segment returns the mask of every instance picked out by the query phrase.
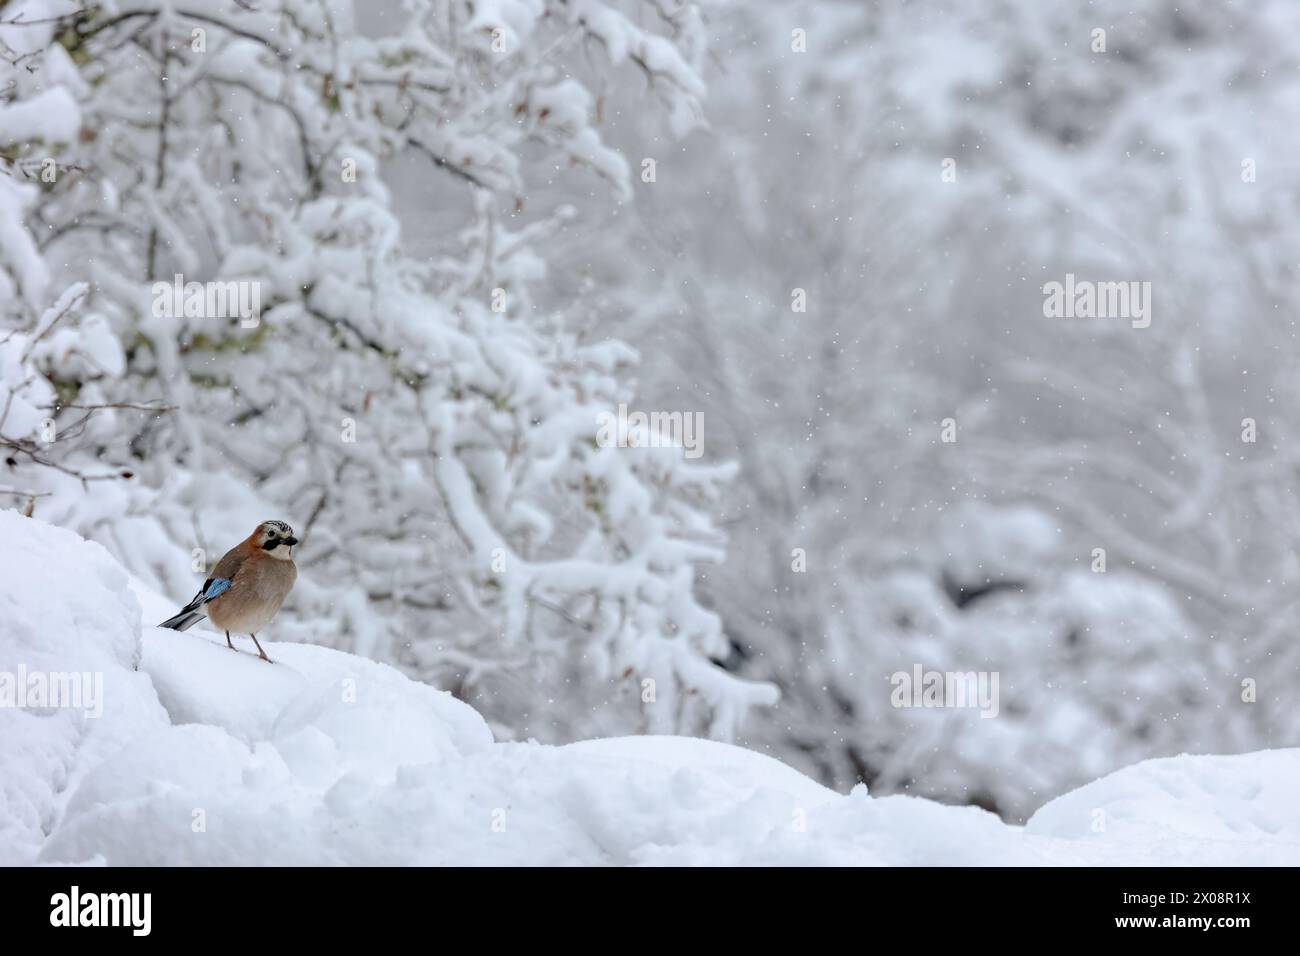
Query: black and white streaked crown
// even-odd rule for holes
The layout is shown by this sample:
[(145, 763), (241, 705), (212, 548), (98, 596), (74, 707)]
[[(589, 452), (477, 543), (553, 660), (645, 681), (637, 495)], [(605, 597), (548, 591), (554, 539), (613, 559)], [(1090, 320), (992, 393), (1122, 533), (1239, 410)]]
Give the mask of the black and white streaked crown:
[(264, 521), (262, 527), (267, 528), (271, 528), (277, 531), (282, 536), (293, 536), (293, 529), (285, 522), (276, 520)]

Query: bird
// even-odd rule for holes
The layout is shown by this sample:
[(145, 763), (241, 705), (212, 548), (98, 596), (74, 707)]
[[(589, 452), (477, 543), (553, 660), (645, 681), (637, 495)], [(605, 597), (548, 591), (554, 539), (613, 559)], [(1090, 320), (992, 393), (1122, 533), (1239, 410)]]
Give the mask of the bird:
[(246, 538), (223, 556), (194, 598), (175, 615), (157, 626), (182, 632), (206, 616), (218, 627), (224, 630), (228, 646), (235, 651), (230, 632), (250, 634), (257, 648), (260, 659), (271, 662), (255, 635), (272, 621), (296, 581), (297, 571), (292, 559), (292, 548), (299, 543), (291, 527), (285, 521), (264, 521)]

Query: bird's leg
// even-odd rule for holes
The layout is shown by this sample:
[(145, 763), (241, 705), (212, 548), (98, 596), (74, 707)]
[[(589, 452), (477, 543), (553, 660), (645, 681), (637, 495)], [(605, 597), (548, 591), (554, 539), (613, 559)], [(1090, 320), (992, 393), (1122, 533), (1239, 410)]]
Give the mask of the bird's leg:
[(235, 650), (233, 643), (231, 642), (230, 633), (229, 631), (225, 631), (225, 634), (228, 646), (230, 649)]
[(250, 634), (258, 650), (260, 658), (268, 662), (268, 663), (272, 661), (266, 654), (254, 634)]

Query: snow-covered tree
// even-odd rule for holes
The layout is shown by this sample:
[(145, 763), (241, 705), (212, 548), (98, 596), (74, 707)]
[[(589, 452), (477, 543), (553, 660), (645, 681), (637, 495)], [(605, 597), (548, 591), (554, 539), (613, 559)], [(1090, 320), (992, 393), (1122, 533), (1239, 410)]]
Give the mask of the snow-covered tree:
[[(709, 512), (731, 468), (687, 462), (676, 448), (603, 447), (599, 415), (617, 404), (636, 353), (616, 341), (593, 340), (564, 307), (537, 307), (533, 290), (547, 278), (547, 238), (574, 213), (564, 206), (534, 209), (527, 196), (535, 176), (603, 180), (616, 201), (630, 191), (629, 163), (600, 139), (595, 95), (556, 65), (560, 53), (581, 51), (613, 69), (637, 70), (677, 133), (701, 121), (701, 22), (693, 4), (637, 3), (638, 18), (600, 0), (417, 0), (361, 23), (344, 0), (286, 0), (262, 3), (111, 2), (88, 8), (27, 0), (0, 6), (0, 18), (27, 37), (30, 82), (72, 98), (71, 135), (63, 146), (27, 131), (0, 137), (20, 165), (51, 158), (60, 172), (25, 217), (43, 265), (62, 281), (86, 280), (85, 306), (117, 336), (125, 367), (104, 370), (103, 395), (114, 402), (154, 400), (175, 410), (158, 415), (120, 413), (102, 439), (102, 458), (130, 454), (135, 477), (97, 495), (55, 476), (27, 476), (37, 491), (59, 491), (41, 511), (106, 543), (139, 575), (185, 595), (230, 541), (270, 514), (290, 519), (303, 541), (301, 579), (281, 633), (400, 662), (418, 676), (457, 690), (512, 732), (550, 736), (572, 733), (572, 720), (731, 735), (749, 707), (776, 699), (772, 687), (738, 680), (709, 661), (726, 653), (720, 621), (693, 596), (697, 565), (723, 556)], [(385, 177), (393, 163), (421, 163), (420, 203), (448, 226), (435, 255), (408, 254)], [(60, 380), (65, 404), (79, 397), (87, 376)]]
[(95, 482), (128, 480), (131, 466), (111, 455), (96, 454), (100, 439), (112, 431), (114, 416), (130, 409), (158, 414), (159, 406), (104, 402), (102, 383), (122, 375), (126, 361), (118, 340), (104, 316), (80, 311), (89, 289), (85, 283), (73, 281), (60, 291), (26, 220), (42, 202), (43, 191), (69, 171), (52, 157), (77, 139), (82, 117), (73, 92), (85, 89), (63, 48), (49, 46), (53, 22), (39, 4), (8, 4), (0, 18), (0, 453), (6, 469), (0, 481), (0, 502), (33, 514), (38, 501), (52, 492), (23, 484), (31, 472), (88, 487)]

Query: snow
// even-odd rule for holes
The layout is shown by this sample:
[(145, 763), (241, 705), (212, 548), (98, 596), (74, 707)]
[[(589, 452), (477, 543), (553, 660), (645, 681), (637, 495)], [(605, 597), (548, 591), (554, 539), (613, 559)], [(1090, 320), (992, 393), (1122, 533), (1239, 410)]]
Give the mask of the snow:
[[(1090, 839), (1106, 854), (1124, 855), (1125, 848), (1139, 843), (1158, 851), (1165, 862), (1193, 865), (1229, 865), (1242, 860), (1242, 849), (1251, 847), (1245, 862), (1295, 866), (1296, 848), (1300, 846), (1300, 814), (1296, 813), (1295, 785), (1300, 776), (1300, 748), (1231, 756), (1183, 756), (1148, 761), (1107, 776), (1049, 802), (1028, 821), (1027, 833), (1073, 840)], [(1104, 814), (1104, 832), (1091, 833)]]
[(380, 663), (326, 648), (285, 642), (267, 645), (275, 664), (260, 662), (248, 647), (232, 652), (213, 631), (170, 632), (151, 626), (172, 610), (172, 602), (132, 579), (101, 546), (12, 511), (0, 511), (0, 671), (92, 671), (103, 675), (104, 713), (98, 719), (72, 707), (31, 710), (0, 706), (0, 864), (57, 863), (92, 864), (850, 864), (1300, 864), (1300, 808), (1291, 797), (1300, 781), (1300, 749), (1154, 760), (1128, 767), (1047, 804), (1021, 829), (975, 807), (953, 807), (903, 795), (875, 799), (860, 785), (847, 795), (828, 790), (773, 758), (720, 742), (664, 736), (591, 740), (559, 747), (494, 740), (486, 723), (469, 705)]
[(134, 670), (140, 656), (138, 603), (128, 594), (126, 574), (101, 546), (83, 541), (75, 534), (20, 517), (10, 510), (0, 512), (0, 675), (13, 675), (24, 665), (29, 673), (87, 672), (103, 674), (103, 714), (94, 719), (78, 708), (24, 709), (0, 705), (0, 862), (30, 862), (38, 853), (45, 837), (60, 816), (67, 799), (91, 770), (107, 761), (140, 735), (168, 728), (168, 717), (145, 675)]
[(941, 536), (946, 552), (945, 568), (955, 581), (962, 586), (978, 587), (992, 580), (1036, 580), (1059, 545), (1059, 533), (1049, 516), (1032, 506), (992, 507), (979, 502), (966, 502), (957, 508), (953, 519), (943, 525)]
[(28, 305), (34, 308), (39, 303), (49, 280), (49, 274), (33, 238), (23, 225), (23, 218), (29, 208), (35, 204), (39, 191), (34, 184), (20, 182), (9, 176), (0, 176), (0, 296), (5, 300), (16, 297), (17, 290), (21, 289), (22, 297)]
[(75, 100), (69, 92), (60, 86), (39, 93), (26, 100), (9, 105), (0, 105), (0, 125), (8, 142), (28, 139), (45, 139), (61, 142), (69, 142), (75, 139), (81, 120), (79, 110)]

